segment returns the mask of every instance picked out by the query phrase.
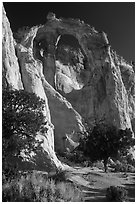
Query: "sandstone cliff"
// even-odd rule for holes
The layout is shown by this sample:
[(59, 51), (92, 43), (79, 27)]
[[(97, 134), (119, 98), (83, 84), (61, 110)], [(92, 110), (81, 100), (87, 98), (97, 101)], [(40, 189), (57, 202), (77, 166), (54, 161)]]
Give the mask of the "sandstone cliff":
[(15, 54), (15, 47), (14, 49), (15, 42), (13, 38), (13, 36), (12, 31), (11, 31), (9, 22), (6, 16), (5, 10), (3, 8), (2, 31), (2, 37), (3, 35), (2, 42), (2, 74), (3, 80), (2, 80), (4, 88), (5, 86), (9, 86), (16, 89), (23, 89), (23, 85), (22, 84), (20, 72), (18, 63), (18, 59)]
[[(24, 169), (33, 169), (49, 171), (54, 170), (57, 168), (63, 168), (63, 167), (61, 163), (57, 158), (55, 154), (54, 147), (54, 141), (53, 126), (51, 123), (50, 112), (46, 95), (43, 88), (41, 80), (38, 74), (37, 65), (35, 62), (33, 65), (27, 61), (28, 57), (24, 51), (25, 58), (25, 62), (23, 63), (26, 63), (23, 70), (21, 70), (21, 66), (19, 60), (16, 55), (15, 46), (16, 44), (13, 38), (12, 32), (10, 28), (10, 25), (5, 12), (3, 8), (3, 29), (2, 27), (3, 34), (2, 45), (3, 45), (2, 49), (3, 53), (2, 52), (3, 70), (3, 88), (9, 87), (12, 89), (24, 89), (29, 92), (33, 92), (45, 100), (45, 110), (43, 113), (46, 117), (48, 122), (47, 123), (47, 130), (48, 130), (46, 135), (37, 135), (37, 139), (42, 142), (42, 151), (34, 152), (30, 156), (28, 160), (24, 154), (24, 159), (23, 163), (18, 159), (16, 158), (18, 161), (19, 168)], [(10, 162), (14, 163), (15, 158), (10, 158)], [(23, 62), (23, 57), (22, 59), (22, 64)], [(30, 62), (34, 62), (32, 61), (30, 60)]]
[(82, 21), (71, 19), (57, 19), (54, 14), (50, 13), (47, 17), (46, 25), (38, 26), (19, 32), (15, 42), (13, 38), (9, 23), (4, 12), (3, 17), (3, 51), (8, 54), (3, 55), (4, 66), (3, 67), (3, 84), (7, 84), (17, 89), (23, 88), (29, 92), (33, 92), (45, 100), (45, 112), (50, 124), (54, 124), (54, 136), (53, 129), (49, 127), (48, 137), (45, 136), (45, 143), (49, 144), (44, 149), (53, 159), (54, 162), (57, 166), (58, 161), (54, 153), (54, 142), (55, 144), (55, 150), (59, 152), (70, 151), (77, 146), (79, 139), (78, 132), (84, 131), (83, 119), (87, 121), (92, 125), (101, 120), (108, 124), (112, 124), (122, 129), (129, 128), (134, 129), (134, 73), (133, 66), (118, 56), (111, 48), (107, 36), (104, 32), (99, 32)]

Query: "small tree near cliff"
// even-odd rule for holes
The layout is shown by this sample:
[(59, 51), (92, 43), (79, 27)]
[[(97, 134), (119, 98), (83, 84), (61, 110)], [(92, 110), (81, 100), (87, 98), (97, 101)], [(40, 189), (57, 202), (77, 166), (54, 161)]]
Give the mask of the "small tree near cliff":
[(29, 93), (22, 90), (19, 91), (17, 90), (14, 91), (4, 90), (2, 94), (2, 143), (3, 169), (7, 167), (4, 166), (7, 165), (7, 160), (8, 156), (13, 156), (18, 157), (23, 149), (26, 150), (27, 148), (27, 153), (29, 154), (28, 150), (29, 151), (33, 150), (36, 148), (36, 144), (35, 137), (37, 133), (38, 132), (42, 131), (46, 131), (45, 124), (44, 120), (45, 118), (42, 112), (43, 111), (45, 102), (34, 94), (35, 93)]
[(94, 127), (92, 132), (90, 128), (86, 137), (82, 142), (79, 147), (79, 149), (83, 149), (83, 151), (84, 155), (90, 158), (92, 162), (99, 160), (103, 160), (104, 164), (105, 172), (107, 171), (107, 165), (109, 157), (111, 157), (116, 158), (120, 152), (121, 154), (127, 153), (128, 150), (135, 145), (135, 141), (132, 135), (132, 133), (129, 129), (121, 130), (123, 129), (118, 130), (115, 126), (108, 126), (103, 124), (99, 124)]

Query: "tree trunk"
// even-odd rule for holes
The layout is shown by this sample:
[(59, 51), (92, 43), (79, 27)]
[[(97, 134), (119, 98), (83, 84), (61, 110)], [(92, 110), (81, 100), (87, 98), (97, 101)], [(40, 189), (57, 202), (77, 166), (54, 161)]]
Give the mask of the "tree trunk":
[(105, 158), (104, 161), (104, 166), (105, 172), (108, 172), (108, 165), (107, 167), (108, 162), (108, 158)]

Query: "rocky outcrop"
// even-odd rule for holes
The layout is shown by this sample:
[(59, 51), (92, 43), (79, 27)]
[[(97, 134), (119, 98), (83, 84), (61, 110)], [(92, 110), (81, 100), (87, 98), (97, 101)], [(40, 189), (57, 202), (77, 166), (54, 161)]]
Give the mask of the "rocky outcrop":
[[(101, 120), (108, 124), (112, 124), (122, 129), (129, 128), (133, 129), (134, 123), (134, 73), (133, 66), (120, 60), (116, 53), (111, 48), (107, 36), (104, 32), (98, 32), (92, 27), (79, 20), (69, 19), (57, 19), (54, 14), (50, 13), (47, 17), (47, 21), (45, 25), (33, 27), (29, 29), (20, 31), (17, 37), (15, 46), (20, 66), (21, 79), (24, 89), (30, 92), (34, 92), (46, 101), (46, 108), (45, 112), (48, 119), (54, 124), (55, 150), (59, 152), (70, 151), (78, 145), (79, 139), (79, 134), (77, 133), (84, 131), (84, 126), (82, 122), (84, 119), (93, 125)], [(50, 133), (52, 140), (53, 145), (53, 134)]]
[(135, 79), (134, 64), (132, 64), (132, 65), (127, 62), (121, 57), (116, 54), (116, 52), (113, 52), (112, 54), (116, 65), (120, 67), (121, 74), (123, 83), (125, 87), (127, 96), (128, 96), (128, 106), (129, 114), (132, 126), (133, 131), (135, 132)]
[[(20, 169), (32, 169), (43, 170), (47, 171), (56, 170), (56, 168), (63, 168), (63, 166), (56, 156), (54, 149), (54, 136), (53, 131), (54, 127), (51, 122), (50, 112), (47, 99), (42, 83), (41, 78), (39, 75), (39, 70), (41, 67), (38, 62), (34, 60), (30, 56), (29, 51), (20, 45), (18, 48), (18, 59), (16, 56), (15, 48), (15, 44), (9, 22), (6, 16), (4, 9), (3, 10), (3, 39), (2, 43), (3, 47), (2, 46), (3, 56), (3, 88), (9, 87), (11, 89), (25, 89), (26, 91), (35, 93), (36, 95), (45, 100), (45, 109), (43, 113), (46, 117), (47, 124), (46, 125), (47, 131), (46, 135), (37, 134), (36, 141), (41, 141), (41, 149), (35, 152), (31, 152), (30, 156), (26, 156), (22, 151), (22, 156), (24, 159), (22, 160), (18, 158), (13, 158), (9, 156), (9, 160), (13, 165), (16, 161)], [(21, 57), (21, 62), (20, 60)]]
[[(55, 64), (54, 60), (52, 55), (48, 54), (46, 63), (44, 60), (40, 59), (40, 50), (38, 50), (36, 42), (36, 35), (38, 31), (38, 27), (36, 27), (31, 29), (31, 30), (24, 40), (16, 45), (17, 54), (20, 64), (22, 75), (22, 79), (25, 89), (26, 90), (35, 93), (44, 99), (47, 97), (51, 115), (51, 120), (55, 128), (54, 132), (55, 134), (55, 147), (56, 151), (60, 151), (63, 152), (67, 149), (74, 149), (79, 140), (78, 132), (84, 131), (84, 127), (82, 123), (82, 119), (80, 115), (76, 112), (68, 101), (57, 92), (54, 88), (53, 79), (51, 78), (53, 69)], [(69, 143), (68, 137), (73, 138), (74, 145), (70, 145)], [(50, 80), (51, 84), (47, 82)]]
[(2, 37), (3, 35), (2, 42), (2, 75), (3, 79), (2, 84), (3, 84), (3, 88), (5, 88), (8, 86), (12, 88), (19, 89), (23, 89), (23, 85), (22, 84), (20, 71), (18, 62), (18, 58), (16, 57), (14, 45), (15, 45), (15, 41), (13, 38), (13, 36), (12, 31), (11, 31), (9, 22), (6, 16), (6, 14), (4, 9), (3, 7), (2, 31)]
[[(127, 127), (132, 129), (134, 114), (134, 98), (132, 92), (128, 90), (131, 88), (131, 83), (128, 84), (126, 78), (127, 72), (123, 65), (121, 65), (119, 59), (117, 64), (112, 48), (111, 50), (108, 39), (104, 32), (98, 32), (92, 27), (79, 20), (69, 19), (58, 19), (52, 14), (47, 16), (48, 21), (45, 25), (35, 28), (35, 36), (31, 31), (26, 34), (26, 38), (22, 38), (21, 45), (30, 47), (28, 43), (31, 40), (31, 45), (34, 44), (32, 50), (35, 61), (39, 60), (43, 67), (43, 74), (47, 82), (59, 93), (69, 101), (74, 109), (86, 120), (91, 124), (97, 123), (98, 121), (102, 120), (107, 123), (111, 123), (119, 128), (125, 129)], [(131, 65), (127, 64), (126, 67), (130, 66), (130, 70), (128, 73), (128, 78), (133, 78), (134, 72)], [(58, 127), (58, 123), (56, 117), (52, 116), (55, 126), (55, 132)], [(132, 89), (134, 89), (134, 81), (132, 80)], [(55, 134), (57, 139), (59, 136)]]

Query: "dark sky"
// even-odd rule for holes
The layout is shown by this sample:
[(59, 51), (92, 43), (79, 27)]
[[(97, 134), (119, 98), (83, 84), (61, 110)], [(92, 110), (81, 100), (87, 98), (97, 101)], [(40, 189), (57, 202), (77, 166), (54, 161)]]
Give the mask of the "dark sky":
[(129, 61), (134, 60), (135, 56), (135, 3), (131, 2), (38, 2), (7, 2), (3, 2), (4, 6), (11, 25), (12, 31), (16, 31), (19, 28), (23, 26), (30, 26), (42, 24), (46, 24), (46, 17), (49, 11), (55, 13), (57, 18), (62, 17), (79, 18), (90, 25), (95, 27), (96, 30), (100, 31), (102, 30), (106, 32), (108, 36), (110, 44), (111, 44), (113, 49), (117, 51), (118, 54), (122, 56)]

